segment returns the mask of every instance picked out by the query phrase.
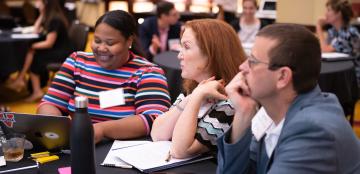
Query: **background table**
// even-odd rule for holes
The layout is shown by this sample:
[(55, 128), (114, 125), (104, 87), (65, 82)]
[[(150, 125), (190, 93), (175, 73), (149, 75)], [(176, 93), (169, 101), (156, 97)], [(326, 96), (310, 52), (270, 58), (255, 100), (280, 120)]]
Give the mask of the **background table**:
[[(318, 83), (323, 92), (327, 92), (334, 93), (338, 98), (343, 108), (346, 115), (353, 115), (354, 105), (358, 98), (358, 90), (356, 77), (355, 72), (355, 66), (353, 60), (346, 60), (344, 61), (322, 61), (321, 66), (321, 71)], [(154, 58), (154, 62), (164, 69), (166, 76), (168, 80), (169, 89), (172, 101), (174, 101), (181, 91), (182, 88), (180, 62), (178, 58), (177, 59), (178, 52), (172, 51), (168, 51), (157, 55)]]
[[(353, 60), (348, 60), (344, 61), (336, 61), (332, 62), (322, 61), (321, 67), (321, 71), (319, 79), (319, 85), (322, 91), (334, 93), (338, 98), (343, 108), (346, 115), (353, 115), (354, 109), (354, 105), (358, 98), (358, 92), (357, 81), (355, 71), (355, 66)], [(352, 116), (351, 118), (351, 124), (352, 122)]]
[[(97, 174), (120, 174), (122, 173), (127, 174), (131, 174), (142, 173), (135, 169), (126, 169), (111, 167), (100, 166), (101, 162), (102, 163), (111, 147), (113, 141), (104, 141), (96, 145), (95, 156), (96, 162), (95, 162)], [(179, 173), (194, 174), (212, 174), (216, 173), (216, 164), (214, 159), (191, 164), (178, 167), (158, 172), (164, 174), (168, 173), (175, 174)], [(18, 174), (32, 174), (36, 173), (41, 174), (58, 174), (57, 168), (70, 166), (70, 159), (71, 159), (70, 155), (60, 154), (60, 160), (55, 161), (46, 163), (41, 165), (39, 171), (36, 169), (31, 169), (20, 171), (12, 172)], [(15, 163), (7, 162), (7, 166), (0, 168), (0, 171), (14, 168), (28, 166), (33, 165), (36, 163), (26, 157), (30, 156), (30, 152), (26, 152), (26, 156), (19, 162)]]
[(5, 80), (10, 74), (17, 71), (21, 69), (23, 65), (25, 56), (29, 47), (30, 47), (33, 42), (37, 40), (32, 38), (26, 39), (15, 39), (11, 38), (12, 31), (1, 31), (0, 34), (0, 51), (1, 55), (0, 72), (0, 82)]
[(167, 51), (159, 54), (154, 57), (153, 61), (157, 64), (165, 71), (165, 75), (168, 81), (168, 85), (171, 99), (172, 102), (174, 102), (178, 95), (181, 93), (182, 89), (182, 81), (181, 74), (180, 61), (177, 57), (179, 52), (175, 51)]

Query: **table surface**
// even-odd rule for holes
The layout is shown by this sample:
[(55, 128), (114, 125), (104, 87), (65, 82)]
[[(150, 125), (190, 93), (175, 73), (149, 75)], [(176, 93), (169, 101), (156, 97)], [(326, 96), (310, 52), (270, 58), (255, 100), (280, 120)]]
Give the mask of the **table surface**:
[[(30, 34), (32, 33), (27, 34), (23, 34), (19, 32), (14, 32), (10, 30), (0, 30), (0, 43), (16, 42), (33, 41), (39, 39), (44, 36), (42, 36), (37, 34)], [(22, 36), (33, 35), (38, 37), (24, 38), (12, 38), (12, 35), (15, 34), (19, 36), (24, 35)]]
[(354, 62), (351, 60), (347, 60), (345, 61), (322, 61), (321, 66), (321, 74), (326, 74), (339, 72), (348, 70), (353, 68), (354, 66)]
[(180, 52), (174, 51), (165, 51), (167, 52), (163, 52), (155, 56), (154, 57), (154, 63), (155, 63), (162, 67), (165, 66), (173, 69), (180, 70), (180, 61), (177, 57), (179, 53)]
[[(179, 52), (175, 51), (166, 51), (155, 56), (154, 58), (154, 62), (162, 67), (167, 67), (176, 70), (181, 70), (180, 67), (180, 61), (177, 57), (177, 56)], [(321, 74), (325, 74), (339, 72), (344, 71), (350, 69), (354, 67), (354, 62), (351, 60), (346, 60), (344, 61), (322, 61), (321, 64)]]
[(0, 75), (0, 79), (2, 80), (7, 79), (10, 74), (22, 69), (23, 64), (28, 49), (31, 45), (34, 42), (43, 39), (42, 37), (38, 38), (19, 38), (15, 39), (11, 38), (11, 34), (15, 33), (14, 32), (7, 30), (1, 30), (0, 37), (0, 50), (1, 54)]
[(167, 51), (157, 55), (153, 58), (154, 63), (158, 64), (164, 71), (166, 77), (168, 81), (168, 86), (172, 104), (181, 92), (182, 87), (182, 81), (181, 74), (180, 61), (177, 57), (179, 52), (175, 51)]
[[(96, 163), (95, 161), (96, 169), (97, 174), (115, 174), (124, 173), (129, 174), (142, 173), (135, 169), (126, 169), (111, 167), (100, 166), (101, 162), (102, 163), (111, 147), (113, 141), (104, 141), (96, 145), (95, 154)], [(216, 164), (213, 158), (212, 160), (208, 160), (179, 167), (162, 171), (160, 172), (164, 174), (169, 173), (174, 174), (178, 173), (197, 174), (207, 174), (216, 173)], [(18, 174), (31, 174), (35, 173), (46, 174), (58, 174), (57, 168), (70, 166), (70, 159), (71, 159), (70, 155), (60, 154), (60, 160), (49, 162), (44, 164), (40, 164), (39, 170), (35, 169), (29, 169), (21, 171), (12, 172)], [(36, 163), (30, 159), (28, 159), (30, 152), (26, 151), (24, 158), (20, 161), (15, 163), (13, 162), (7, 162), (7, 166), (1, 167), (0, 171), (5, 170), (11, 169), (19, 167), (30, 166)]]
[[(321, 70), (319, 80), (319, 84), (321, 88), (324, 92), (330, 92), (336, 94), (339, 99), (341, 104), (343, 107), (346, 114), (352, 114), (354, 104), (358, 98), (357, 85), (354, 67), (355, 65), (353, 60), (329, 61), (321, 60)], [(181, 75), (180, 62), (178, 58), (177, 59), (178, 52), (174, 51), (168, 51), (159, 54), (154, 57), (154, 62), (165, 70), (169, 85), (169, 90), (173, 101), (181, 91)]]

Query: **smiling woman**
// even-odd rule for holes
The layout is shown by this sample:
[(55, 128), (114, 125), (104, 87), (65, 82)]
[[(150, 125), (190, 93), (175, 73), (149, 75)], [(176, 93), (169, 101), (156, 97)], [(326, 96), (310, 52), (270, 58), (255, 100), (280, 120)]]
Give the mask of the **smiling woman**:
[(99, 123), (94, 125), (95, 140), (98, 141), (104, 137), (117, 139), (128, 138), (133, 138), (143, 136), (149, 133), (152, 126), (152, 121), (160, 114), (166, 111), (170, 105), (170, 99), (163, 70), (156, 65), (137, 55), (129, 50), (136, 37), (136, 23), (133, 18), (129, 13), (118, 10), (108, 12), (98, 19), (95, 25), (94, 39), (91, 45), (93, 53), (80, 52), (76, 52), (69, 56), (60, 69), (47, 93), (44, 97), (38, 109), (38, 113), (56, 115), (71, 115), (74, 111), (74, 98), (77, 96), (86, 96), (89, 100), (89, 113), (94, 123)]

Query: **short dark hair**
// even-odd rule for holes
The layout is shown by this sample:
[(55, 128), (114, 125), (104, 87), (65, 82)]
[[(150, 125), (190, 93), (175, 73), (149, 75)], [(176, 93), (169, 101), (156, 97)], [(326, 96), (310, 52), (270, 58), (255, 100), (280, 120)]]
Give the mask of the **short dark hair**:
[(58, 0), (42, 0), (42, 2), (45, 6), (45, 17), (43, 18), (42, 25), (46, 30), (48, 29), (51, 21), (56, 18), (56, 19), (60, 19), (62, 21), (66, 28), (68, 28), (69, 24), (69, 23), (65, 15), (61, 6), (60, 5)]
[(352, 10), (350, 2), (347, 0), (328, 0), (326, 4), (327, 8), (329, 6), (330, 8), (336, 12), (340, 12), (342, 16), (342, 18), (345, 24), (347, 25), (349, 24), (351, 19), (354, 15), (353, 11)]
[(101, 16), (96, 22), (95, 27), (96, 28), (99, 24), (104, 23), (105, 23), (118, 30), (119, 30), (122, 35), (127, 39), (131, 36), (135, 36), (137, 31), (137, 26), (134, 18), (130, 13), (120, 10), (113, 10), (115, 11), (110, 11)]
[(321, 50), (319, 41), (317, 37), (310, 31), (304, 27), (300, 25), (294, 24), (275, 24), (264, 27), (257, 35), (257, 37), (262, 37), (276, 40), (276, 45), (269, 51), (268, 55), (270, 60), (269, 65), (269, 70), (274, 70), (282, 66), (287, 66), (292, 70), (293, 74), (293, 86), (295, 90), (298, 94), (310, 91), (312, 89), (317, 85), (318, 79), (320, 73), (321, 65)]
[(156, 12), (157, 17), (159, 17), (163, 14), (164, 14), (168, 15), (171, 10), (175, 8), (174, 4), (170, 2), (166, 1), (161, 1), (157, 3)]
[(137, 28), (137, 24), (134, 18), (130, 13), (120, 10), (113, 10), (115, 11), (110, 11), (101, 16), (96, 22), (95, 26), (95, 30), (99, 24), (104, 23), (105, 23), (110, 26), (119, 31), (125, 39), (129, 39), (129, 37), (133, 36), (133, 40), (132, 45), (130, 49), (133, 52), (138, 55), (143, 56), (145, 55), (138, 38)]

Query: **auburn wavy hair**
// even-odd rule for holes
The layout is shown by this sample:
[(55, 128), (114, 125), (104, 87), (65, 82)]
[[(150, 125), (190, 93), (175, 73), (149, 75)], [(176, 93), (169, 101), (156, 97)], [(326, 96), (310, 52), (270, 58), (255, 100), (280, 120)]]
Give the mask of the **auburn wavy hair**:
[[(181, 36), (186, 29), (191, 29), (195, 35), (196, 40), (202, 54), (206, 56), (208, 60), (206, 67), (212, 74), (217, 80), (222, 79), (224, 80), (225, 84), (228, 84), (231, 80), (239, 71), (238, 67), (242, 62), (246, 60), (246, 56), (244, 51), (241, 45), (239, 38), (232, 27), (228, 24), (222, 21), (214, 19), (199, 19), (186, 22), (184, 26), (184, 30), (182, 31)], [(195, 80), (184, 79), (183, 84), (184, 93), (189, 94), (195, 89), (198, 84)]]

